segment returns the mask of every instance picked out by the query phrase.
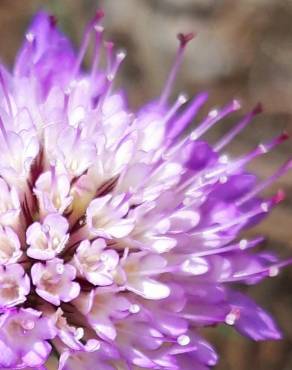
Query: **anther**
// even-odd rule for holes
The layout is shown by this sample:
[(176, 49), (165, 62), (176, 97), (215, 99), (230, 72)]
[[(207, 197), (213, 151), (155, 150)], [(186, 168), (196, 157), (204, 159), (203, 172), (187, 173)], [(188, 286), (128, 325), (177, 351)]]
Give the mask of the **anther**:
[(35, 35), (33, 33), (29, 32), (25, 35), (26, 40), (31, 43), (35, 40)]
[(46, 234), (49, 233), (50, 229), (50, 226), (46, 224), (43, 224), (45, 225), (41, 225), (43, 226), (41, 227), (43, 232)]
[(103, 10), (102, 9), (98, 9), (95, 14), (95, 22), (97, 22), (101, 20), (104, 16), (105, 14)]
[(214, 118), (218, 116), (219, 112), (217, 109), (212, 109), (214, 110), (211, 110), (208, 114), (209, 117)]
[(56, 270), (57, 274), (62, 275), (64, 271), (64, 265), (62, 263), (58, 263), (56, 266)]
[(137, 304), (131, 304), (129, 308), (130, 313), (135, 314), (139, 313), (140, 311), (140, 306)]
[(252, 115), (256, 115), (259, 114), (263, 112), (263, 108), (261, 103), (258, 103), (254, 108), (252, 112), (254, 114)]
[(182, 346), (187, 346), (190, 342), (190, 337), (188, 335), (182, 334), (184, 335), (180, 335), (177, 339), (177, 343)]
[(225, 318), (225, 323), (229, 325), (234, 325), (239, 318), (240, 316), (240, 310), (237, 308), (233, 308), (235, 309), (232, 309), (230, 313), (229, 312)]
[(120, 61), (124, 60), (127, 54), (126, 50), (119, 50), (116, 55), (117, 59)]
[(191, 32), (192, 33), (179, 33), (177, 36), (178, 39), (180, 43), (180, 45), (183, 49), (195, 36), (195, 33)]
[(270, 277), (276, 277), (279, 273), (280, 272), (279, 267), (275, 266), (271, 266), (269, 269), (268, 273)]
[(58, 20), (56, 16), (54, 15), (50, 15), (49, 18), (50, 26), (53, 28), (55, 28), (57, 24)]
[(282, 202), (286, 197), (286, 193), (281, 189), (279, 189), (276, 194), (273, 198), (273, 200), (272, 198), (273, 203), (278, 204)]
[(189, 41), (193, 39), (194, 37), (194, 33), (190, 33), (186, 34), (180, 33), (177, 37), (180, 42), (180, 46), (177, 52), (177, 53), (176, 57), (169, 74), (162, 92), (159, 102), (160, 106), (164, 106), (168, 99), (170, 95), (171, 91), (173, 85), (178, 71), (181, 65), (183, 58), (185, 48)]
[(32, 330), (35, 326), (35, 324), (33, 320), (23, 320), (21, 323), (22, 328), (25, 330)]
[(248, 245), (248, 241), (246, 239), (242, 239), (239, 243), (239, 248), (242, 250), (246, 249), (246, 248)]

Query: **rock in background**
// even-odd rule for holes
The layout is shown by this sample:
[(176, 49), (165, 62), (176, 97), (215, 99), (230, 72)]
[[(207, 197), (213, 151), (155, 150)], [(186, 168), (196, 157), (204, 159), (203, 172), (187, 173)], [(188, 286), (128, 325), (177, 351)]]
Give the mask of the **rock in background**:
[[(249, 150), (260, 142), (275, 135), (282, 130), (292, 132), (292, 0), (95, 0), (25, 0), (0, 0), (0, 21), (1, 29), (0, 44), (1, 56), (4, 62), (11, 65), (26, 26), (36, 9), (44, 7), (57, 14), (60, 24), (72, 37), (76, 44), (80, 41), (82, 27), (98, 6), (102, 7), (107, 15), (105, 20), (107, 36), (129, 52), (120, 79), (127, 87), (132, 105), (137, 106), (146, 100), (158, 95), (171, 65), (177, 46), (176, 33), (181, 32), (197, 31), (197, 37), (188, 49), (183, 67), (178, 77), (176, 94), (183, 91), (192, 96), (202, 89), (210, 91), (210, 99), (205, 110), (224, 104), (235, 97), (241, 100), (244, 111), (249, 109), (260, 100), (264, 107), (264, 113), (230, 145), (229, 150), (232, 155), (241, 154)], [(231, 329), (222, 328), (208, 333), (223, 355), (217, 370), (292, 370), (292, 297), (291, 293), (292, 275), (291, 267), (280, 276), (266, 282), (258, 287), (250, 289), (250, 293), (276, 316), (283, 331), (285, 339), (279, 342), (255, 343), (235, 335)], [(275, 210), (269, 219), (248, 233), (252, 235), (262, 233), (267, 236), (266, 246), (275, 250), (282, 256), (292, 255), (292, 177), (291, 172), (276, 183), (269, 193), (281, 187), (287, 191), (287, 201)], [(291, 141), (266, 156), (255, 161), (250, 167), (264, 179), (291, 155)], [(241, 114), (214, 128), (209, 136), (212, 141), (218, 139)]]

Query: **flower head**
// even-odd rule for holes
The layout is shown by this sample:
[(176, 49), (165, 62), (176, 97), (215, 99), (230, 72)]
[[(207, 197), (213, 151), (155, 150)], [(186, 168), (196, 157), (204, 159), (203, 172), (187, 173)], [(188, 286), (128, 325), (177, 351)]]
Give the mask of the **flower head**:
[[(205, 119), (187, 136), (182, 135), (208, 97), (204, 92), (189, 102), (185, 95), (180, 95), (173, 104), (169, 104), (169, 96), (187, 44), (193, 36), (180, 34), (177, 56), (161, 95), (136, 113), (129, 110), (123, 93), (115, 88), (114, 79), (125, 56), (125, 51), (114, 52), (113, 43), (103, 43), (102, 12), (98, 12), (87, 26), (79, 53), (75, 53), (70, 43), (57, 28), (55, 18), (41, 12), (34, 19), (18, 56), (12, 74), (0, 66), (0, 369), (44, 369), (49, 356), (55, 354), (59, 360), (58, 370), (101, 369), (105, 370), (128, 369), (204, 370), (216, 364), (217, 356), (214, 350), (199, 334), (199, 328), (220, 324), (233, 325), (239, 332), (256, 340), (280, 338), (280, 333), (270, 316), (247, 297), (233, 289), (232, 283), (253, 284), (269, 276), (274, 276), (290, 261), (280, 262), (272, 253), (252, 251), (262, 241), (261, 237), (251, 240), (241, 239), (241, 231), (261, 220), (284, 197), (281, 191), (269, 199), (263, 199), (259, 192), (292, 167), (290, 160), (267, 180), (260, 182), (244, 168), (254, 158), (267, 152), (287, 138), (284, 134), (258, 146), (251, 152), (233, 160), (225, 154), (225, 146), (262, 110), (259, 105), (215, 144), (211, 145), (202, 138), (205, 132), (224, 117), (239, 109), (239, 103), (234, 101), (222, 108), (211, 110)], [(82, 63), (92, 34), (96, 39), (91, 71), (82, 70)], [(107, 54), (107, 66), (101, 67), (99, 57), (103, 44)]]

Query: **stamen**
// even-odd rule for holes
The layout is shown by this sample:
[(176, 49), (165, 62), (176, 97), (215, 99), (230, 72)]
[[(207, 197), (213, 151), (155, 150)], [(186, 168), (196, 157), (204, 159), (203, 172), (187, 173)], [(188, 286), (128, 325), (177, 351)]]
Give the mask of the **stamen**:
[(238, 135), (252, 120), (256, 115), (261, 113), (262, 111), (262, 107), (260, 103), (255, 107), (255, 108), (240, 121), (239, 122), (234, 128), (219, 140), (217, 144), (215, 144), (214, 149), (216, 151), (220, 151), (234, 139), (236, 135)]
[[(292, 170), (292, 159), (288, 161), (282, 166), (271, 176), (267, 179), (263, 181), (256, 186), (236, 203), (238, 206), (248, 201), (254, 197), (259, 193), (269, 186), (279, 178), (286, 174), (291, 168)], [(278, 202), (280, 202), (283, 198), (283, 194), (279, 192)]]
[(208, 228), (199, 230), (191, 234), (194, 236), (195, 235), (203, 235), (207, 236), (210, 234), (217, 233), (225, 230), (232, 227), (240, 224), (241, 222), (242, 226), (247, 221), (252, 218), (263, 213), (264, 213), (268, 212), (270, 208), (273, 204), (272, 202), (263, 202), (252, 210), (241, 215), (230, 221), (220, 225), (216, 226), (211, 226)]
[(240, 109), (240, 104), (236, 99), (229, 104), (221, 110), (214, 110), (210, 111), (206, 119), (192, 132), (191, 137), (190, 135), (191, 140), (196, 140), (206, 132), (216, 123), (226, 116), (233, 112), (234, 112), (239, 109)]
[(95, 44), (93, 60), (92, 64), (91, 77), (92, 80), (94, 84), (94, 82), (98, 67), (100, 55), (101, 44), (103, 36), (104, 28), (101, 26), (97, 25), (94, 27), (95, 33)]
[(292, 259), (288, 259), (288, 260), (283, 261), (267, 267), (265, 267), (256, 271), (252, 273), (250, 272), (245, 273), (247, 274), (240, 274), (240, 276), (236, 276), (231, 278), (221, 279), (220, 283), (221, 282), (223, 283), (226, 282), (234, 282), (243, 281), (243, 280), (252, 278), (257, 276), (260, 274), (266, 274), (267, 277), (273, 277), (277, 276), (280, 270), (281, 269), (287, 266), (292, 264)]
[(274, 138), (268, 142), (259, 144), (257, 148), (253, 151), (247, 155), (240, 161), (244, 164), (248, 163), (251, 160), (255, 158), (260, 155), (265, 154), (269, 152), (277, 146), (284, 142), (285, 141), (289, 138), (288, 134), (285, 132)]
[(90, 39), (90, 36), (92, 31), (103, 17), (104, 15), (103, 11), (99, 10), (98, 10), (93, 18), (87, 25), (84, 32), (83, 39), (81, 43), (81, 46), (76, 62), (73, 75), (77, 74), (80, 68), (88, 47)]
[(185, 49), (189, 41), (190, 41), (195, 37), (194, 33), (184, 34), (180, 33), (177, 37), (180, 43), (175, 60), (168, 77), (160, 98), (159, 103), (160, 106), (164, 106), (166, 103), (169, 97), (172, 88), (179, 69), (181, 65), (183, 58)]
[(196, 253), (192, 253), (193, 258), (194, 257), (204, 257), (213, 255), (226, 253), (235, 251), (246, 250), (254, 247), (263, 241), (264, 239), (263, 237), (259, 237), (255, 239), (248, 241), (244, 239), (243, 239), (238, 243), (234, 244), (224, 247), (215, 248), (208, 250), (204, 251), (200, 251)]
[(108, 76), (108, 79), (111, 81), (113, 81), (123, 60), (125, 59), (126, 55), (126, 51), (124, 50), (120, 50), (116, 53), (116, 57), (112, 67)]
[(188, 98), (186, 94), (180, 94), (173, 105), (169, 110), (164, 118), (165, 122), (167, 122), (172, 118), (182, 105), (183, 105), (187, 102)]
[(197, 112), (200, 108), (206, 101), (208, 97), (208, 93), (202, 93), (193, 99), (193, 100), (182, 114), (173, 122), (169, 132), (168, 137), (171, 140), (173, 140), (179, 136), (184, 130), (190, 122), (193, 119)]
[(123, 50), (121, 50), (116, 53), (116, 58), (111, 70), (107, 77), (107, 79), (101, 99), (99, 101), (96, 110), (100, 109), (103, 105), (104, 102), (109, 95), (111, 91), (112, 85), (113, 87), (113, 82), (115, 78), (119, 68), (122, 62), (125, 58), (127, 53)]
[(240, 158), (230, 163), (225, 166), (223, 166), (216, 170), (210, 171), (204, 176), (206, 179), (210, 179), (215, 176), (218, 176), (223, 173), (230, 173), (234, 172), (237, 168), (244, 167), (248, 163), (257, 157), (263, 154), (266, 154), (289, 138), (289, 137), (285, 132), (280, 135), (265, 143), (259, 144), (254, 150)]
[(107, 59), (107, 68), (108, 74), (110, 74), (112, 69), (113, 61), (113, 51), (114, 43), (110, 41), (106, 41), (108, 42), (104, 42), (104, 45), (106, 49)]

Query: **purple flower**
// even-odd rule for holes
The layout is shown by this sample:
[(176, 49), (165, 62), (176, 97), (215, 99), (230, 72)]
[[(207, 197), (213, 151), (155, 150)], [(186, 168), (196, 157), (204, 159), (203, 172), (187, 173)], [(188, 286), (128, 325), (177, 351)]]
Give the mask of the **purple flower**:
[(68, 222), (66, 218), (58, 214), (49, 214), (43, 219), (42, 224), (38, 222), (34, 222), (27, 228), (26, 235), (26, 241), (29, 247), (27, 249), (27, 255), (32, 258), (45, 261), (53, 258), (57, 255), (62, 252), (69, 238), (69, 234), (67, 234), (69, 226)]
[(11, 227), (5, 226), (1, 226), (0, 224), (0, 265), (4, 265), (6, 266), (19, 260), (22, 254), (20, 242), (17, 234)]
[(119, 264), (119, 256), (118, 252), (113, 249), (108, 249), (105, 239), (96, 239), (91, 244), (89, 240), (83, 240), (79, 245), (74, 256), (74, 261), (72, 261), (76, 266), (76, 267), (79, 272), (80, 276), (84, 276), (90, 283), (96, 286), (103, 286), (112, 285), (116, 272), (116, 270)]
[(12, 264), (5, 266), (0, 266), (0, 309), (16, 306), (26, 301), (26, 297), (30, 291), (30, 281), (29, 277), (25, 273), (23, 267), (19, 264)]
[[(236, 100), (222, 108), (211, 110), (205, 119), (187, 136), (182, 135), (207, 99), (207, 93), (201, 93), (190, 102), (182, 93), (172, 105), (168, 100), (187, 44), (194, 35), (179, 35), (178, 54), (161, 95), (137, 112), (129, 110), (124, 94), (114, 84), (116, 75), (125, 55), (124, 51), (115, 51), (112, 43), (103, 43), (102, 12), (97, 12), (86, 28), (80, 51), (76, 55), (69, 41), (57, 30), (55, 18), (41, 12), (35, 18), (26, 35), (26, 40), (17, 57), (13, 73), (0, 66), (0, 369), (26, 369), (45, 370), (48, 356), (58, 356), (58, 370), (126, 369), (205, 370), (216, 365), (217, 356), (213, 348), (199, 334), (200, 328), (212, 325), (231, 325), (241, 333), (256, 340), (279, 339), (281, 334), (270, 316), (247, 297), (235, 291), (232, 283), (254, 284), (268, 277), (276, 276), (281, 268), (292, 261), (281, 262), (271, 253), (252, 250), (262, 241), (261, 237), (250, 240), (240, 239), (242, 231), (260, 221), (285, 197), (281, 191), (271, 198), (263, 199), (259, 193), (292, 167), (292, 160), (288, 161), (273, 175), (262, 182), (244, 169), (252, 159), (271, 150), (288, 137), (284, 134), (260, 144), (251, 152), (238, 158), (230, 158), (224, 148), (262, 109), (258, 105), (213, 146), (204, 140), (203, 135), (216, 123), (241, 107)], [(95, 47), (91, 70), (83, 71), (82, 64), (91, 36), (95, 36)], [(107, 55), (105, 68), (100, 66), (99, 60), (103, 45)]]
[(78, 283), (73, 281), (76, 277), (76, 270), (71, 264), (64, 264), (62, 259), (55, 258), (47, 261), (43, 264), (39, 262), (33, 264), (31, 271), (31, 275), (32, 281), (36, 288), (37, 295), (46, 301), (52, 303), (52, 304), (60, 307), (61, 301), (66, 302), (72, 301), (74, 299), (80, 294), (80, 287)]
[(25, 309), (23, 308), (17, 309), (15, 308), (3, 313), (0, 318), (0, 350), (0, 359), (1, 367), (7, 368), (9, 369), (41, 366), (45, 362), (49, 355), (51, 350), (51, 346), (48, 341), (56, 336), (56, 331), (51, 322), (51, 321), (43, 317), (41, 312), (29, 308)]

